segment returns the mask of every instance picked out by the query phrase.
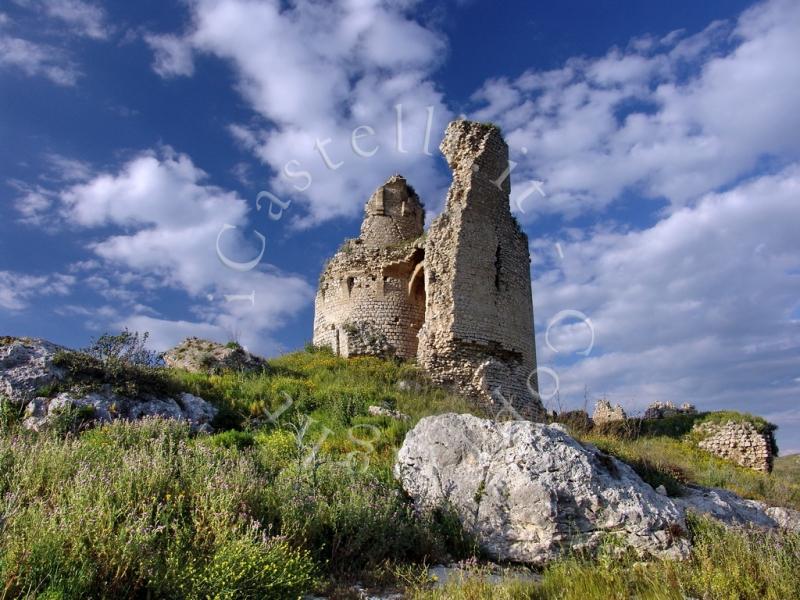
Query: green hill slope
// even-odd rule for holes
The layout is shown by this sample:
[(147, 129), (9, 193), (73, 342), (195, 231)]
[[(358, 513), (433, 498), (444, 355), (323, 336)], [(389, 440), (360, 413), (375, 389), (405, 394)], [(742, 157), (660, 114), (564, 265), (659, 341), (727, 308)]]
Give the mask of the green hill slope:
[[(690, 524), (696, 547), (688, 564), (640, 563), (637, 558), (608, 547), (597, 557), (573, 555), (544, 569), (541, 582), (488, 588), (479, 566), (472, 570), (475, 578), (432, 592), (423, 565), (473, 557), (476, 549), (455, 519), (445, 512), (417, 516), (390, 473), (395, 455), (407, 431), (423, 416), (445, 412), (477, 412), (459, 398), (431, 385), (413, 365), (363, 358), (345, 360), (321, 351), (295, 352), (271, 361), (262, 373), (205, 375), (174, 371), (165, 373), (174, 385), (213, 401), (221, 409), (215, 435), (192, 436), (184, 425), (154, 420), (109, 425), (78, 433), (30, 433), (20, 429), (17, 416), (0, 404), (0, 597), (94, 598), (293, 598), (312, 591), (334, 593), (354, 580), (405, 587), (409, 597), (486, 598), (683, 598), (788, 598), (800, 589), (799, 536), (731, 533), (701, 519)], [(726, 487), (746, 496), (799, 507), (798, 483), (782, 465), (771, 475), (749, 472), (702, 453), (680, 423), (662, 423), (658, 428), (636, 433), (575, 428), (575, 436), (629, 461), (653, 486), (663, 481), (676, 494), (681, 481)], [(410, 415), (410, 420), (368, 415), (368, 406), (379, 406)]]

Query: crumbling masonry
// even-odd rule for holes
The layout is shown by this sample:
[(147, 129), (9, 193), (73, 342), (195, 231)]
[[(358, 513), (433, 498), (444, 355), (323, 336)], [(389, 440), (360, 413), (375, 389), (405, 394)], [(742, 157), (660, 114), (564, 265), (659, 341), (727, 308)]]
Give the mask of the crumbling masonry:
[(510, 405), (525, 418), (541, 420), (545, 413), (538, 398), (528, 238), (510, 212), (507, 146), (497, 127), (463, 120), (450, 123), (440, 147), (454, 174), (444, 212), (435, 219), (425, 237), (424, 210), (416, 193), (399, 174), (392, 177), (368, 200), (359, 238), (347, 240), (322, 271), (315, 305), (314, 344), (329, 346), (340, 356), (392, 354), (404, 359), (415, 358), (435, 382), (452, 388), (496, 413)]

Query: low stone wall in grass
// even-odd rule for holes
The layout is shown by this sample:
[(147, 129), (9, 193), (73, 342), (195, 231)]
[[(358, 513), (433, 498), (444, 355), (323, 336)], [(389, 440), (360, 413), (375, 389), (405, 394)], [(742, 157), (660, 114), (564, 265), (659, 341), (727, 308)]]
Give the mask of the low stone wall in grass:
[(751, 422), (739, 422), (729, 421), (725, 423), (704, 422), (695, 426), (695, 430), (705, 435), (704, 439), (698, 443), (699, 447), (715, 455), (756, 471), (768, 472), (772, 470), (773, 459), (775, 454), (775, 442), (771, 431), (761, 432)]

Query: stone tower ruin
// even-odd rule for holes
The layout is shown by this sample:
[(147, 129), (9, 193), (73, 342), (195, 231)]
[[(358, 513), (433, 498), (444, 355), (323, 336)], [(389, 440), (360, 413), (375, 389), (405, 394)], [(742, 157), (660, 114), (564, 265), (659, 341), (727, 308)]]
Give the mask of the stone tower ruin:
[(454, 174), (444, 212), (436, 218), (424, 236), (424, 210), (415, 191), (397, 174), (376, 190), (367, 203), (359, 238), (347, 240), (323, 270), (315, 303), (314, 344), (328, 346), (341, 356), (390, 354), (405, 359), (415, 358), (435, 382), (448, 386), (495, 413), (511, 407), (525, 418), (541, 420), (545, 413), (538, 396), (528, 238), (511, 214), (507, 146), (496, 126), (461, 120), (450, 123), (440, 148)]

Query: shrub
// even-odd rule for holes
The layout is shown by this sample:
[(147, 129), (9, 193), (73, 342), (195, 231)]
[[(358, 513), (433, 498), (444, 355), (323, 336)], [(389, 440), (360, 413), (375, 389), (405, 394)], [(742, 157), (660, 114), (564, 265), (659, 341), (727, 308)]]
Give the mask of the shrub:
[(11, 403), (6, 397), (0, 395), (0, 433), (7, 433), (16, 427), (20, 420), (21, 414), (20, 408)]
[(194, 565), (189, 570), (188, 597), (205, 598), (256, 600), (300, 598), (313, 582), (315, 566), (308, 552), (293, 548), (281, 539), (272, 539), (254, 534), (247, 537), (236, 537), (219, 545), (207, 563), (195, 571)]
[(217, 434), (213, 435), (208, 438), (208, 443), (214, 446), (231, 449), (241, 450), (253, 446), (255, 442), (253, 433), (235, 430), (228, 430)]

